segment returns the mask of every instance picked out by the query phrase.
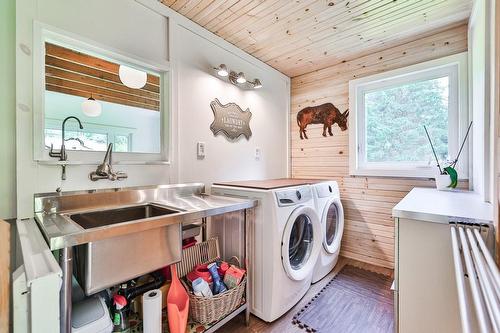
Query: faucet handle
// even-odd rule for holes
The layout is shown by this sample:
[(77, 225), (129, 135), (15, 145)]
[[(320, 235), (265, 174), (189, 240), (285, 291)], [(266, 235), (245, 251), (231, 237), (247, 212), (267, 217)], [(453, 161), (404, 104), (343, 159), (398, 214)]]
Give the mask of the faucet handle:
[(106, 153), (104, 158), (103, 163), (104, 164), (112, 165), (112, 151), (113, 143), (109, 143)]
[(122, 180), (128, 178), (128, 175), (124, 172), (120, 171), (114, 172), (112, 168), (112, 149), (113, 145), (111, 142), (108, 146), (102, 165), (101, 163), (94, 172), (91, 172), (89, 176), (92, 181), (95, 181), (101, 179), (107, 179), (111, 181)]
[(52, 142), (50, 148), (49, 152), (49, 156), (52, 157), (59, 157), (61, 156), (61, 152), (59, 151), (60, 152), (55, 152), (53, 148), (53, 144)]
[(112, 158), (113, 160), (113, 143), (110, 143), (109, 146), (109, 164), (111, 167), (113, 163)]

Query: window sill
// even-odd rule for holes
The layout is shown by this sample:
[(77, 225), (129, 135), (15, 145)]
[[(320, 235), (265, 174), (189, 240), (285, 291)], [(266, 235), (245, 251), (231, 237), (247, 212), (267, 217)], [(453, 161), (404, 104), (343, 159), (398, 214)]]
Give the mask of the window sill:
[(438, 173), (436, 169), (431, 167), (424, 167), (420, 168), (412, 168), (390, 169), (377, 169), (359, 168), (354, 170), (350, 170), (349, 174), (352, 176), (371, 176), (378, 177), (401, 178), (422, 178), (427, 179), (434, 178)]
[[(73, 161), (67, 160), (69, 161), (49, 160), (35, 160), (38, 164), (43, 165), (98, 165), (102, 163), (102, 160), (98, 161)], [(113, 161), (113, 165), (169, 165), (172, 164), (168, 161), (164, 161), (160, 160), (156, 161), (141, 161)]]
[[(433, 171), (429, 172), (418, 172), (414, 170), (380, 170), (364, 169), (362, 170), (350, 171), (348, 176), (357, 177), (376, 177), (385, 178), (418, 179), (424, 180), (431, 179), (435, 179), (437, 173)], [(459, 172), (459, 181), (469, 181), (469, 176), (461, 177)]]

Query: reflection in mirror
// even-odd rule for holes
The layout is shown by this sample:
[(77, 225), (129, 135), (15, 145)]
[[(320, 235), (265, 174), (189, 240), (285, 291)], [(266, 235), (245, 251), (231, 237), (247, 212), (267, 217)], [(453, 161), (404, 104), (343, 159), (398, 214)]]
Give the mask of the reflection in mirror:
[(161, 74), (144, 68), (126, 66), (112, 59), (82, 50), (73, 49), (47, 41), (45, 45), (45, 118), (44, 137), (45, 147), (49, 148), (52, 143), (56, 149), (61, 145), (61, 123), (67, 116), (76, 116), (82, 121), (83, 130), (78, 129), (77, 123), (67, 123), (65, 138), (66, 150), (99, 151), (106, 151), (108, 144), (113, 142), (114, 152), (161, 153), (161, 91), (165, 91), (162, 85)]

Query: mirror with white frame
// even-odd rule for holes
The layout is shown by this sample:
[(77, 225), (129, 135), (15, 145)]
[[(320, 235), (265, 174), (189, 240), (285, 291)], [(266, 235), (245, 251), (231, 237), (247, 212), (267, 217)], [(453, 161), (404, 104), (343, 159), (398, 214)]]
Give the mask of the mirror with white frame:
[(97, 156), (91, 152), (104, 152), (112, 142), (114, 152), (120, 153), (132, 160), (140, 160), (149, 155), (154, 160), (166, 160), (166, 142), (163, 132), (165, 121), (165, 105), (167, 93), (167, 71), (157, 66), (148, 67), (147, 63), (70, 38), (51, 32), (44, 31), (40, 37), (40, 77), (44, 83), (43, 91), (40, 97), (40, 120), (43, 125), (39, 126), (39, 143), (42, 159), (47, 160), (51, 146), (57, 151), (63, 143), (63, 121), (69, 117), (76, 117), (81, 123), (81, 127), (76, 119), (68, 119), (64, 127), (64, 144), (67, 152), (75, 151), (81, 161), (86, 156)]

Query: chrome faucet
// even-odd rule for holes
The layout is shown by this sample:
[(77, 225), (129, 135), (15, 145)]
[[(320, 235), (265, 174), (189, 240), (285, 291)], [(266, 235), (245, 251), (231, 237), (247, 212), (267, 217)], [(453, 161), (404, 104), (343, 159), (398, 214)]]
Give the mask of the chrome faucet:
[[(81, 122), (77, 117), (73, 116), (69, 116), (64, 119), (62, 123), (61, 138), (61, 146), (59, 151), (54, 151), (53, 146), (53, 144), (51, 144), (49, 155), (50, 157), (54, 157), (59, 158), (59, 161), (67, 161), (67, 156), (65, 146), (65, 128), (66, 122), (70, 119), (74, 119), (78, 122), (80, 130), (81, 129), (83, 129)], [(61, 165), (62, 171), (61, 176), (61, 180), (66, 180), (66, 166), (67, 165), (63, 164)], [(60, 192), (60, 186), (57, 191)]]
[(113, 145), (111, 142), (108, 146), (103, 162), (97, 166), (96, 170), (90, 173), (89, 177), (92, 181), (96, 181), (102, 179), (107, 179), (113, 181), (118, 180), (122, 180), (128, 178), (128, 176), (125, 172), (119, 171), (114, 172), (112, 169), (112, 149)]
[(64, 119), (62, 123), (62, 135), (61, 146), (59, 152), (54, 151), (53, 148), (53, 144), (51, 144), (49, 155), (51, 157), (58, 157), (60, 162), (61, 161), (65, 161), (67, 160), (67, 156), (65, 146), (65, 128), (66, 122), (70, 119), (74, 119), (78, 122), (79, 126), (80, 129), (84, 129), (80, 121), (77, 117), (73, 116), (69, 116)]

